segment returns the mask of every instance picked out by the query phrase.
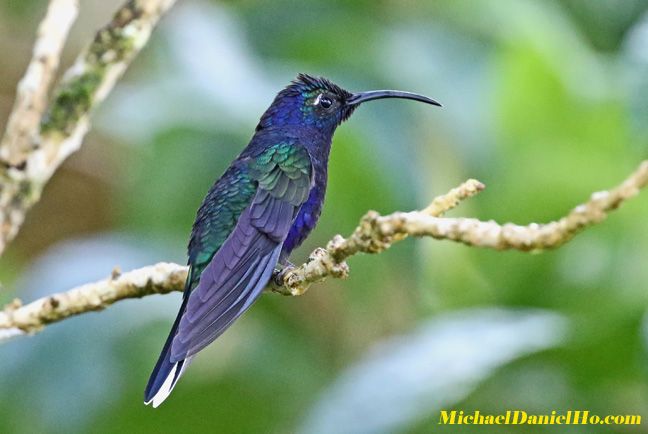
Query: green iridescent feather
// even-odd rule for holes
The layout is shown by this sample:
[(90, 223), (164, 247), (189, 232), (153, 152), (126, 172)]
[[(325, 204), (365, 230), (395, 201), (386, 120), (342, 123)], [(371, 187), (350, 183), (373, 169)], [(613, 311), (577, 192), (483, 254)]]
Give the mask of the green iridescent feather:
[(208, 193), (198, 212), (189, 246), (189, 263), (191, 270), (187, 285), (187, 289), (193, 289), (198, 283), (201, 273), (236, 226), (239, 216), (251, 202), (258, 187), (268, 190), (276, 197), (286, 196), (287, 200), (295, 205), (302, 204), (308, 193), (311, 165), (309, 155), (304, 148), (291, 142), (286, 142), (271, 146), (259, 154), (245, 158), (229, 168)]

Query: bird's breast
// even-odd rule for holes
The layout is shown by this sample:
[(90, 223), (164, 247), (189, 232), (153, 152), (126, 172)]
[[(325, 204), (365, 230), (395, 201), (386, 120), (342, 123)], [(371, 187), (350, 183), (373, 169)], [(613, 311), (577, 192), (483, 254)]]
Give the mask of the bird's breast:
[(307, 200), (300, 209), (295, 219), (282, 248), (282, 259), (287, 258), (290, 253), (304, 241), (316, 225), (319, 219), (321, 213), (325, 195), (327, 181), (325, 169), (316, 173), (314, 183), (311, 189)]

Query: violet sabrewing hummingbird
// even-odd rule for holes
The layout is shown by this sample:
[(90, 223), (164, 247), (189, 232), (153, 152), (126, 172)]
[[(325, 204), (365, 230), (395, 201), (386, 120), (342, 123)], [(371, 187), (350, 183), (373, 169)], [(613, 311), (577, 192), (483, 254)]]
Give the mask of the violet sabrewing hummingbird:
[(242, 314), (254, 303), (270, 280), (276, 267), (287, 264), (288, 255), (307, 237), (319, 219), (325, 195), (329, 154), (333, 135), (337, 127), (350, 116), (359, 105), (368, 101), (385, 98), (403, 98), (440, 106), (435, 100), (413, 93), (389, 90), (350, 93), (324, 78), (300, 74), (294, 81), (279, 93), (261, 118), (250, 142), (210, 189), (197, 213), (188, 248), (189, 272), (180, 309), (145, 390), (145, 404), (160, 405), (168, 396), (194, 356), (221, 335)]

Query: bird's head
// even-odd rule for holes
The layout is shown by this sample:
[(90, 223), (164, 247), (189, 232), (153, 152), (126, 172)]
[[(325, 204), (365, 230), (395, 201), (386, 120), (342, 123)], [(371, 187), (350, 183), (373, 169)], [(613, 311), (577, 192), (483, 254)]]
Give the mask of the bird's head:
[(272, 104), (261, 118), (257, 130), (271, 127), (296, 126), (306, 126), (315, 128), (326, 134), (332, 134), (337, 126), (348, 118), (359, 105), (368, 101), (386, 98), (396, 98), (409, 99), (438, 106), (442, 105), (436, 101), (421, 95), (408, 92), (389, 90), (380, 90), (354, 93), (347, 91), (323, 77), (315, 77), (305, 74), (299, 74), (293, 82), (278, 94)]

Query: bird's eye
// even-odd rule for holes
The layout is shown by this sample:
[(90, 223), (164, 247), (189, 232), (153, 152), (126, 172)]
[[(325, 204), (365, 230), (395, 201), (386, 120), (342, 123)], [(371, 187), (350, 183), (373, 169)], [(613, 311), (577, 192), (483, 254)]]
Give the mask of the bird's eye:
[(318, 98), (319, 102), (319, 104), (322, 108), (327, 109), (331, 107), (333, 103), (332, 99), (326, 96), (320, 96), (320, 98)]

